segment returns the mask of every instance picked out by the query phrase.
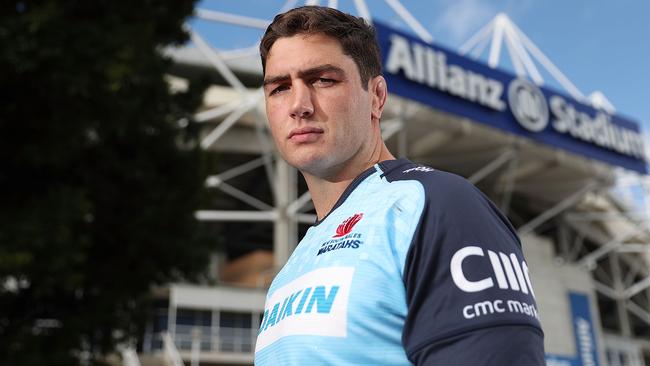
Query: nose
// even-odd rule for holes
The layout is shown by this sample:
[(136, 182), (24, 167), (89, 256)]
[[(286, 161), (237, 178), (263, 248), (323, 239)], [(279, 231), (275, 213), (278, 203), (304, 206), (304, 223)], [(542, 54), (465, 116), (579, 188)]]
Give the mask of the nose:
[(314, 112), (314, 105), (313, 105), (311, 92), (308, 86), (303, 84), (298, 84), (293, 87), (293, 99), (290, 114), (291, 118), (307, 118), (311, 116)]

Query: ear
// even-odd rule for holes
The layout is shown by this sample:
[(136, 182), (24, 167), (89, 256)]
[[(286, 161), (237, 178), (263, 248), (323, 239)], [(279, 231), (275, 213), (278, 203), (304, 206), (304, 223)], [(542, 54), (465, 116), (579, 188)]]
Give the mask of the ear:
[(369, 82), (369, 90), (372, 101), (371, 117), (373, 121), (379, 122), (384, 108), (387, 97), (387, 86), (386, 81), (383, 76), (380, 75), (373, 78)]

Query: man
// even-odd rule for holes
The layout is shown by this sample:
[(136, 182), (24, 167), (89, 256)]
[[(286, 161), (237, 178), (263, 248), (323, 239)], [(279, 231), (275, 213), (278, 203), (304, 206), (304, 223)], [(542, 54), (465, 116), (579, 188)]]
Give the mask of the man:
[(527, 267), (515, 232), (505, 217), (473, 186), (460, 177), (401, 159), (396, 160), (382, 141), (379, 123), (387, 96), (387, 84), (381, 73), (380, 56), (373, 29), (361, 19), (325, 7), (302, 7), (277, 16), (267, 30), (260, 45), (263, 68), (266, 109), (272, 135), (282, 157), (304, 175), (319, 218), (304, 237), (270, 287), (256, 346), (255, 365), (424, 365), (535, 366), (544, 364), (543, 339)]

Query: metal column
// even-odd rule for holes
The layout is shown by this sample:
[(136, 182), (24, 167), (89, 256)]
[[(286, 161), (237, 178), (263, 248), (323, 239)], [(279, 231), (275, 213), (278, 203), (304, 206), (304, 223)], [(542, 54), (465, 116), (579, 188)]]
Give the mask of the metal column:
[(291, 215), (288, 209), (289, 205), (297, 199), (297, 177), (296, 170), (283, 160), (279, 156), (276, 160), (275, 209), (277, 213), (274, 222), (274, 266), (278, 269), (284, 265), (297, 244), (297, 223), (295, 219), (295, 215)]

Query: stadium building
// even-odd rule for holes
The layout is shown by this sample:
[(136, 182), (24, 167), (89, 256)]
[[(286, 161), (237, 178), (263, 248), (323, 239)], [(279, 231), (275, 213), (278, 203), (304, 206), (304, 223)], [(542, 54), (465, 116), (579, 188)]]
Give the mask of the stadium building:
[[(374, 23), (381, 47), (383, 67), (391, 96), (381, 124), (383, 136), (394, 155), (464, 176), (486, 193), (512, 221), (522, 240), (539, 309), (530, 309), (524, 304), (469, 304), (458, 311), (472, 317), (491, 316), (506, 305), (519, 312), (538, 312), (546, 335), (547, 364), (555, 366), (584, 365), (639, 366), (650, 365), (650, 229), (647, 218), (634, 213), (630, 202), (614, 191), (621, 179), (641, 179), (647, 174), (646, 149), (638, 124), (619, 114), (600, 92), (586, 98), (534, 44), (502, 13), (456, 51), (441, 47), (398, 0), (383, 1), (410, 29), (396, 29), (373, 19), (367, 2), (354, 1), (356, 13)], [(205, 34), (192, 25), (190, 46), (169, 51), (176, 64), (169, 78), (171, 88), (187, 88), (187, 81), (209, 75), (213, 83), (204, 96), (204, 107), (194, 117), (203, 127), (202, 147), (216, 156), (218, 170), (205, 182), (216, 194), (195, 216), (213, 228), (219, 247), (208, 270), (212, 282), (203, 284), (175, 283), (156, 291), (156, 310), (137, 350), (125, 349), (122, 358), (127, 365), (252, 365), (256, 334), (262, 317), (267, 286), (316, 216), (303, 179), (277, 156), (267, 128), (261, 89), (261, 67), (256, 43), (244, 49), (226, 50), (215, 48)], [(258, 30), (260, 36), (270, 21), (211, 9), (196, 9), (198, 21)], [(512, 265), (504, 255), (492, 279), (493, 283), (513, 288), (519, 284)], [(541, 67), (561, 85), (562, 89), (549, 87), (541, 75)], [(507, 50), (514, 72), (499, 68), (501, 57)], [(280, 12), (296, 5), (296, 1), (288, 1)], [(489, 52), (487, 62), (479, 60), (485, 49)], [(329, 1), (329, 6), (337, 7), (338, 1)]]

